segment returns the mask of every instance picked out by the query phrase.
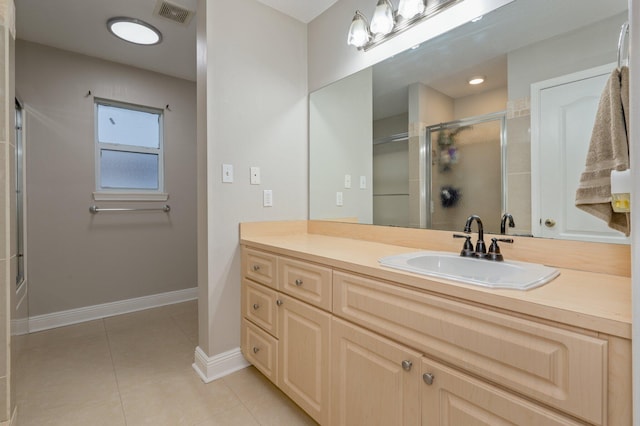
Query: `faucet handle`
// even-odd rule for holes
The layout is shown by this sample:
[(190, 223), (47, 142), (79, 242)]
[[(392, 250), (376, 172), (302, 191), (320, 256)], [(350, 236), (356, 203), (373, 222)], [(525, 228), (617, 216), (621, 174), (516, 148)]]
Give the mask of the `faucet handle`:
[(512, 243), (515, 241), (510, 238), (492, 238), (491, 240), (492, 242), (489, 248), (487, 255), (488, 260), (498, 261), (502, 261), (504, 260), (503, 256), (500, 251), (500, 249), (498, 245), (498, 241), (508, 243)]
[(467, 257), (475, 257), (475, 254), (472, 242), (471, 241), (471, 235), (467, 235), (453, 234), (453, 238), (465, 238), (465, 240), (463, 248), (460, 254), (460, 256)]

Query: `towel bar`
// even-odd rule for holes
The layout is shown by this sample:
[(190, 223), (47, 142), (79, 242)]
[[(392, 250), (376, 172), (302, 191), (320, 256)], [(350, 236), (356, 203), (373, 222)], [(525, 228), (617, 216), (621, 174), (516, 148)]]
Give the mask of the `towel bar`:
[(170, 205), (165, 205), (161, 207), (145, 208), (101, 208), (93, 204), (89, 209), (90, 213), (95, 214), (102, 212), (123, 212), (146, 211), (155, 211), (170, 212)]

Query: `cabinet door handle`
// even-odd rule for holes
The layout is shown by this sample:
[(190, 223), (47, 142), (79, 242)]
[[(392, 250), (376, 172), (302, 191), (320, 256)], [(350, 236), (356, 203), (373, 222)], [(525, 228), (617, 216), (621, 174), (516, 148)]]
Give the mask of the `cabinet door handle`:
[(260, 348), (257, 347), (253, 347), (253, 351), (255, 355), (256, 354), (260, 351)]
[(403, 360), (401, 364), (403, 369), (406, 371), (410, 371), (412, 367), (412, 361), (408, 360)]
[(281, 306), (283, 303), (283, 301), (279, 299), (277, 300), (276, 301), (277, 306)]
[(295, 285), (298, 286), (302, 286), (303, 282), (303, 280), (301, 279), (296, 279), (295, 281)]
[(256, 272), (260, 270), (260, 265), (256, 265), (258, 264), (252, 266), (253, 271), (257, 271)]
[(254, 310), (258, 310), (260, 307), (260, 305), (256, 303), (254, 305), (253, 303), (253, 308)]
[(424, 382), (428, 385), (432, 385), (435, 377), (433, 374), (429, 373), (425, 373), (424, 375), (423, 373), (423, 378)]

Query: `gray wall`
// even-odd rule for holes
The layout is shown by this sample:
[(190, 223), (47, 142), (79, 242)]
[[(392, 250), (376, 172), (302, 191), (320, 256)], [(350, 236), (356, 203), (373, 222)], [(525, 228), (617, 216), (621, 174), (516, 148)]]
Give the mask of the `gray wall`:
[[(240, 222), (303, 219), (307, 218), (308, 210), (307, 125), (308, 121), (306, 25), (254, 0), (198, 0), (198, 114), (202, 121), (198, 123), (198, 189), (198, 241), (200, 262), (198, 266), (199, 308), (199, 347), (209, 356), (238, 348), (240, 343), (240, 258), (238, 226)], [(235, 183), (221, 183), (221, 167), (223, 163), (234, 164)], [(252, 165), (261, 167), (262, 185), (249, 185), (249, 169)], [(273, 207), (262, 207), (262, 194), (265, 189), (273, 190)], [(233, 17), (242, 17), (240, 26)]]
[[(189, 288), (196, 287), (196, 102), (195, 83), (18, 40), (16, 51), (17, 92), (25, 104), (27, 167), (27, 195), (29, 302), (30, 315), (34, 316)], [(92, 193), (95, 189), (94, 140), (94, 107), (93, 96), (136, 104), (162, 108), (169, 103), (171, 110), (165, 110), (165, 191), (169, 193), (170, 213), (128, 213), (91, 215), (88, 210), (93, 201)], [(102, 207), (159, 205), (159, 203), (112, 202), (97, 202)]]

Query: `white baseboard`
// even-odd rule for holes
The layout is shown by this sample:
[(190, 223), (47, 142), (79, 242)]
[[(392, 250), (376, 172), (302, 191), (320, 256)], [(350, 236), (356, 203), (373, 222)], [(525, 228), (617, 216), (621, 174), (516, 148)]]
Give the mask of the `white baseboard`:
[(11, 336), (28, 334), (29, 332), (29, 319), (27, 318), (23, 318), (21, 319), (11, 320)]
[(153, 295), (81, 308), (30, 317), (28, 321), (28, 331), (33, 332), (45, 330), (103, 318), (161, 306), (173, 304), (197, 299), (197, 287), (187, 289)]
[(251, 365), (244, 359), (239, 347), (226, 352), (210, 357), (198, 346), (195, 351), (195, 361), (192, 366), (196, 372), (205, 383), (209, 383), (215, 380), (247, 367)]

